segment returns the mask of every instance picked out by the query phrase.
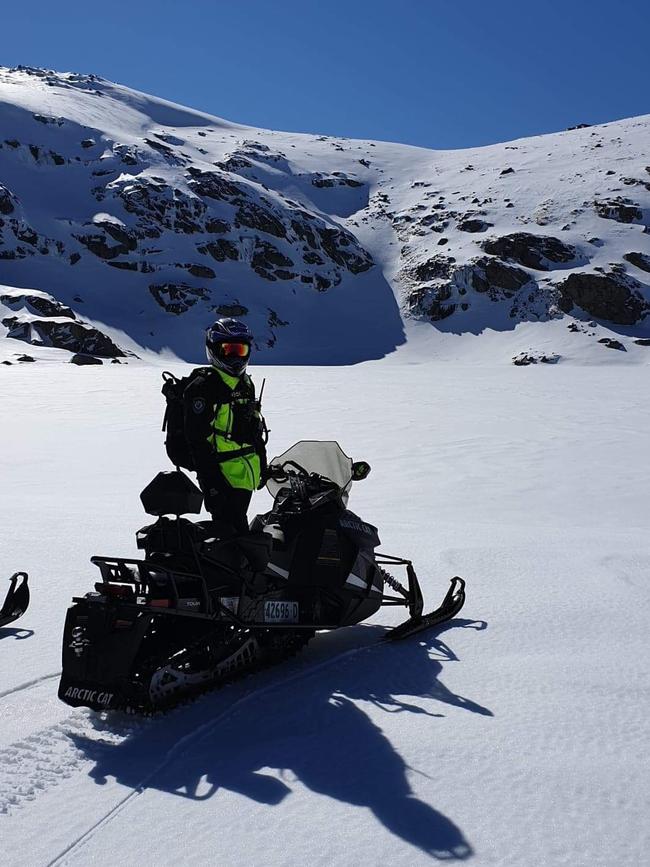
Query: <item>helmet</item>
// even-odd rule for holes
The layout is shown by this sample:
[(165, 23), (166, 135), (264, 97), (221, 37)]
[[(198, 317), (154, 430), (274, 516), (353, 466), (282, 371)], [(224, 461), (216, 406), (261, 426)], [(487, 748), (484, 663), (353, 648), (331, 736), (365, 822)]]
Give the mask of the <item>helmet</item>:
[(246, 369), (250, 356), (253, 337), (246, 324), (232, 318), (220, 318), (206, 332), (206, 355), (212, 365), (232, 376), (240, 376)]

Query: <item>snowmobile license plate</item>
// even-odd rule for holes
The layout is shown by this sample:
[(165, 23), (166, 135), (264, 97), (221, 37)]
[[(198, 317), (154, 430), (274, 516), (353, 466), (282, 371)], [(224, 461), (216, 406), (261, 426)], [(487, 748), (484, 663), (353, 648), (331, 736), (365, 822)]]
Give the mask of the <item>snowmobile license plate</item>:
[(290, 601), (266, 600), (264, 606), (264, 622), (269, 623), (297, 623), (299, 619), (299, 602)]

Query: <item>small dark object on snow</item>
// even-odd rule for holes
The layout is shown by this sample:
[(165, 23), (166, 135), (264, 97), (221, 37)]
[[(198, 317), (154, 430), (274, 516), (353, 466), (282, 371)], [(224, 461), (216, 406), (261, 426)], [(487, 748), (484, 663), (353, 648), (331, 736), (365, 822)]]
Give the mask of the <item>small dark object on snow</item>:
[(620, 351), (626, 351), (625, 347), (620, 341), (611, 338), (603, 337), (598, 340), (598, 343), (602, 344), (608, 348)]
[(500, 173), (501, 176), (507, 175), (515, 173), (515, 172), (514, 168), (510, 167), (507, 168), (502, 170)]
[(539, 363), (554, 364), (560, 360), (560, 356), (554, 353), (547, 355), (522, 352), (512, 358), (512, 361), (515, 366), (526, 366)]
[(4, 602), (0, 610), (0, 628), (16, 620), (25, 613), (29, 605), (30, 597), (27, 573), (21, 572), (17, 572), (10, 579), (10, 587)]
[(77, 353), (71, 357), (70, 362), (77, 365), (100, 365), (103, 363), (102, 360), (94, 356), (80, 353)]
[(638, 338), (634, 340), (634, 343), (641, 346), (650, 346), (650, 338)]
[(21, 354), (23, 355), (18, 356), (17, 361), (20, 362), (34, 362), (37, 360), (34, 358), (26, 354)]

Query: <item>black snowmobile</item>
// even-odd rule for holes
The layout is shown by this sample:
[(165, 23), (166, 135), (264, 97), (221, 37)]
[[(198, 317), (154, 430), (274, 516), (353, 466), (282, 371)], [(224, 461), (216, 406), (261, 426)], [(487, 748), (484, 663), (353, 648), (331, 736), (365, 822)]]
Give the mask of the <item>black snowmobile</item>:
[(30, 601), (30, 594), (28, 584), (28, 577), (26, 573), (22, 572), (17, 572), (10, 579), (10, 586), (4, 601), (0, 610), (0, 628), (5, 626), (13, 622), (23, 615), (27, 609)]
[[(64, 627), (62, 675), (58, 695), (66, 704), (99, 710), (114, 709), (148, 713), (177, 703), (185, 697), (294, 654), (320, 630), (332, 630), (368, 619), (383, 605), (407, 606), (410, 618), (387, 633), (388, 640), (402, 639), (456, 616), (465, 602), (464, 581), (456, 576), (438, 610), (423, 615), (423, 597), (413, 566), (409, 560), (380, 554), (377, 529), (346, 508), (351, 481), (364, 479), (371, 468), (364, 462), (353, 463), (335, 442), (300, 442), (272, 462), (267, 488), (275, 500), (271, 511), (253, 519), (248, 535), (235, 535), (231, 526), (212, 521), (191, 521), (181, 515), (201, 512), (202, 492), (180, 471), (160, 473), (140, 495), (146, 512), (158, 519), (136, 533), (137, 547), (144, 551), (143, 559), (92, 557), (102, 576), (94, 591), (73, 599)], [(406, 567), (406, 587), (386, 570), (393, 566)]]

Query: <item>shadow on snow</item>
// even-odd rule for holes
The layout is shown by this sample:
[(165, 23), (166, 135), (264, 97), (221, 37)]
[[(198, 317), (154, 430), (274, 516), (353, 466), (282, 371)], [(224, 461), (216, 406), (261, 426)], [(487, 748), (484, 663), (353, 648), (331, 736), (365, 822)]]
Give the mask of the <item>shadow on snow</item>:
[[(282, 672), (275, 669), (272, 692), (263, 687), (234, 697), (229, 711), (228, 689), (150, 723), (116, 747), (74, 735), (75, 744), (96, 763), (89, 775), (100, 785), (112, 776), (122, 784), (137, 789), (152, 788), (193, 800), (207, 800), (223, 789), (243, 795), (268, 807), (279, 804), (291, 791), (290, 782), (297, 781), (314, 792), (351, 805), (368, 808), (389, 832), (436, 858), (464, 860), (473, 854), (470, 844), (452, 820), (414, 795), (408, 780), (409, 767), (389, 739), (363, 709), (365, 702), (387, 713), (420, 714), (434, 719), (445, 715), (408, 699), (428, 699), (490, 717), (492, 711), (451, 691), (438, 680), (444, 663), (458, 659), (439, 635), (446, 627), (485, 629), (486, 622), (455, 619), (424, 639), (390, 645), (375, 642), (309, 674), (309, 667), (302, 668), (298, 686), (293, 675), (282, 681)], [(112, 717), (95, 719), (96, 728), (120, 726), (120, 721)], [(188, 740), (161, 765), (159, 759), (189, 734)], [(364, 634), (384, 635), (384, 627), (358, 627)], [(279, 778), (261, 770), (267, 768), (279, 769)], [(258, 700), (248, 703), (248, 695)]]

